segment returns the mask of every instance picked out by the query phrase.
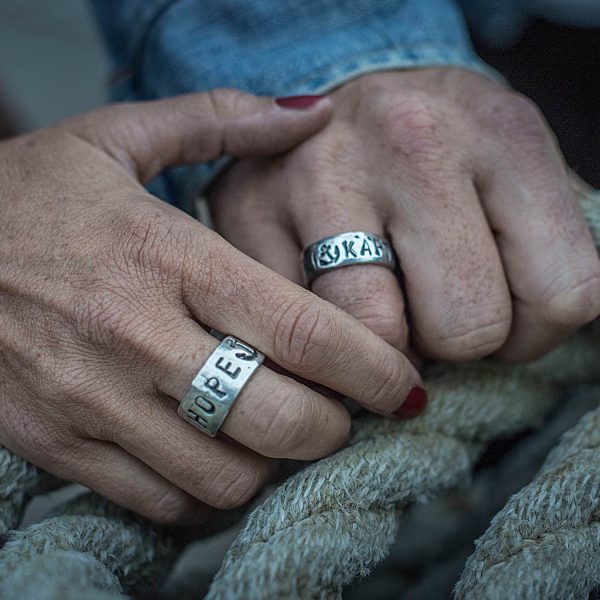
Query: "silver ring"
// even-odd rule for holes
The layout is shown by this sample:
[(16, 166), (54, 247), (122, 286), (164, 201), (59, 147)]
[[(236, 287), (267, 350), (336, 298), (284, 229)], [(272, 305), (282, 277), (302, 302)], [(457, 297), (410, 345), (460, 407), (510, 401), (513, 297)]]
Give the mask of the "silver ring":
[(178, 413), (184, 420), (211, 437), (215, 437), (226, 418), (233, 404), (245, 385), (265, 359), (263, 354), (234, 336), (227, 335), (208, 358), (194, 378), (189, 389), (180, 403)]
[(366, 264), (384, 266), (393, 270), (395, 269), (397, 262), (395, 253), (388, 241), (378, 235), (362, 231), (351, 231), (322, 239), (308, 246), (303, 253), (303, 264), (307, 285), (311, 283), (314, 278), (325, 272), (343, 267)]

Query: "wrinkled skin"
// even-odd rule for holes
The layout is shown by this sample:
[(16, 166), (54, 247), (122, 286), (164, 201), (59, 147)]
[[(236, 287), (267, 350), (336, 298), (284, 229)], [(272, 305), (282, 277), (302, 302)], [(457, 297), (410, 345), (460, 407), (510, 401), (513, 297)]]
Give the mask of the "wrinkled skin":
[(314, 292), (349, 312), (404, 353), (410, 344), (426, 357), (454, 361), (473, 359), (493, 354), (508, 360), (529, 360), (544, 354), (580, 326), (600, 315), (600, 262), (575, 197), (570, 179), (552, 134), (537, 108), (528, 100), (500, 84), (466, 70), (446, 68), (370, 74), (351, 81), (330, 94), (335, 104), (335, 118), (318, 134), (280, 157), (239, 161), (212, 186), (210, 200), (218, 230), (237, 247), (294, 282), (302, 283), (300, 249), (319, 239), (345, 231), (364, 230), (388, 236), (397, 251), (405, 277), (405, 296), (392, 272), (377, 266), (350, 267), (320, 275), (311, 286)]
[(200, 522), (219, 510), (245, 504), (270, 478), (275, 458), (315, 459), (333, 451), (346, 439), (350, 419), (342, 404), (266, 366), (260, 368), (239, 397), (222, 428), (226, 436), (210, 439), (179, 418), (175, 410), (197, 371), (218, 343), (203, 327), (233, 334), (261, 350), (282, 369), (348, 396), (375, 412), (390, 414), (402, 404), (411, 386), (419, 383), (419, 375), (402, 354), (343, 311), (255, 262), (198, 222), (147, 193), (142, 186), (166, 166), (214, 159), (222, 152), (241, 157), (281, 153), (324, 127), (332, 116), (332, 103), (325, 99), (309, 110), (285, 110), (271, 100), (223, 90), (165, 101), (111, 107), (0, 144), (0, 443), (50, 472), (88, 486), (120, 504), (162, 523)]

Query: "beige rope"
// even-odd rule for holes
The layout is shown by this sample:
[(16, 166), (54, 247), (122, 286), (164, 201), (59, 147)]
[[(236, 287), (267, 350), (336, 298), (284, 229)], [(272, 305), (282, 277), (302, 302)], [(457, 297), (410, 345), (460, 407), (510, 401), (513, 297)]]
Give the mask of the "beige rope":
[(542, 361), (529, 367), (504, 365), (482, 362), (467, 365), (435, 368), (426, 378), (432, 406), (422, 418), (409, 422), (397, 422), (368, 417), (357, 424), (349, 447), (305, 469), (288, 480), (250, 516), (245, 527), (230, 548), (225, 560), (211, 587), (208, 598), (289, 598), (340, 597), (342, 586), (368, 571), (385, 556), (393, 539), (399, 511), (410, 503), (426, 501), (468, 478), (473, 464), (486, 442), (495, 437), (538, 425), (560, 396), (559, 388), (550, 382), (584, 381), (600, 378), (596, 365), (600, 362), (600, 351), (594, 332), (573, 341)]
[[(575, 425), (588, 412), (600, 405), (600, 385), (582, 385), (564, 394), (542, 428), (530, 430), (509, 440), (500, 441), (484, 451), (492, 460), (478, 461), (479, 467), (474, 474), (472, 481), (466, 480), (456, 488), (432, 502), (412, 507), (401, 521), (397, 537), (384, 564), (373, 574), (368, 583), (360, 584), (359, 590), (366, 585), (377, 596), (378, 587), (395, 585), (397, 589), (406, 588), (401, 598), (448, 598), (463, 569), (466, 560), (473, 550), (473, 541), (487, 529), (493, 516), (503, 507), (509, 497), (531, 481), (543, 464), (549, 452), (559, 441), (563, 433)], [(437, 595), (424, 591), (434, 586), (441, 589)], [(350, 597), (356, 592), (352, 588)]]
[(468, 559), (465, 571), (456, 589), (456, 597), (460, 599), (470, 598), (485, 599), (504, 598), (508, 589), (518, 598), (543, 599), (587, 598), (590, 591), (600, 584), (600, 409), (596, 409), (584, 417), (581, 422), (564, 436), (561, 442), (549, 456), (545, 464), (533, 482), (514, 495), (493, 520), (489, 529), (476, 543), (476, 552)]

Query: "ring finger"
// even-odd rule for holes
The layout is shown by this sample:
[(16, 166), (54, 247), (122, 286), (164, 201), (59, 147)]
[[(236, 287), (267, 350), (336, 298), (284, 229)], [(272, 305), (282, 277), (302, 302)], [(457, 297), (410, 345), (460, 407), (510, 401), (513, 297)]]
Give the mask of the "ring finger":
[[(405, 315), (405, 304), (399, 282), (394, 272), (387, 267), (371, 264), (357, 265), (331, 270), (318, 275), (312, 282), (310, 287), (316, 294), (338, 306), (356, 318), (389, 343), (404, 353), (408, 352), (408, 328)], [(302, 246), (306, 247), (322, 239), (345, 232), (360, 231), (386, 237), (383, 222), (384, 217), (377, 212), (373, 203), (360, 193), (346, 190), (340, 198), (339, 187), (332, 182), (329, 189), (327, 185), (315, 186), (311, 194), (311, 198), (304, 202), (292, 202), (293, 207), (301, 206), (302, 210), (291, 215)], [(335, 202), (334, 190), (338, 190), (339, 202)]]
[[(213, 213), (219, 231), (245, 253), (294, 282), (303, 284), (301, 249), (323, 238), (349, 231), (364, 231), (385, 237), (384, 220), (366, 194), (367, 182), (359, 179), (364, 171), (359, 169), (352, 173), (344, 173), (340, 176), (334, 169), (329, 175), (314, 177), (304, 174), (302, 182), (288, 181), (284, 185), (276, 178), (272, 187), (253, 186), (234, 202), (218, 202), (218, 198), (212, 202)], [(408, 329), (404, 313), (404, 302), (398, 280), (392, 271), (377, 265), (357, 265), (350, 268), (335, 269), (320, 275), (312, 282), (311, 289), (319, 296), (345, 310), (399, 350), (406, 353), (408, 349)], [(252, 170), (257, 168), (256, 164), (246, 161), (235, 165), (237, 177), (251, 179)], [(239, 194), (234, 185), (228, 185), (227, 180), (221, 184), (218, 196), (222, 198)], [(285, 204), (290, 209), (284, 210), (277, 204), (266, 203), (265, 198), (279, 198), (284, 193), (292, 196)], [(300, 195), (299, 191), (310, 190), (310, 194)], [(267, 179), (267, 172), (261, 174)]]
[[(220, 430), (235, 441), (261, 455), (276, 458), (289, 458), (305, 460), (319, 458), (330, 453), (342, 444), (349, 432), (349, 414), (341, 404), (314, 391), (288, 377), (261, 366), (241, 390)], [(234, 446), (222, 439), (212, 440), (196, 431), (176, 414), (177, 404), (185, 395), (193, 379), (219, 343), (195, 322), (183, 316), (181, 321), (150, 359), (153, 373), (151, 377), (160, 394), (148, 394), (148, 398), (135, 414), (134, 422), (123, 425), (127, 444), (131, 443), (131, 433), (135, 430), (141, 432), (140, 443), (129, 449), (146, 462), (160, 460), (154, 451), (150, 452), (144, 444), (158, 438), (165, 444), (173, 443), (175, 436), (179, 438), (172, 452), (176, 455), (186, 451), (201, 456), (206, 452), (222, 452), (226, 455)], [(160, 465), (159, 472), (165, 471), (165, 465)], [(120, 445), (122, 439), (114, 439)]]

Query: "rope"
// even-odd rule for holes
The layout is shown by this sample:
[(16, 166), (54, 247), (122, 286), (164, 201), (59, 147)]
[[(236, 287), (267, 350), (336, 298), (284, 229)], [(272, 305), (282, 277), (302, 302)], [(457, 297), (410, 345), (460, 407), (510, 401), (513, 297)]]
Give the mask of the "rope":
[[(176, 557), (175, 547), (171, 540), (146, 521), (91, 492), (71, 500), (57, 509), (56, 514), (21, 531), (15, 529), (5, 536), (4, 544), (0, 551), (0, 598), (38, 598), (39, 590), (46, 588), (49, 598), (62, 599), (62, 588), (86, 590), (85, 598), (95, 598), (90, 592), (90, 586), (96, 586), (99, 590), (119, 592), (123, 589), (139, 593), (151, 590), (157, 582), (165, 577)], [(39, 573), (54, 573), (42, 586)], [(59, 571), (54, 568), (57, 563), (61, 565)], [(98, 598), (105, 598), (106, 594), (100, 594)]]
[[(485, 456), (479, 460), (472, 482), (466, 480), (453, 490), (430, 503), (413, 506), (401, 520), (397, 537), (388, 557), (377, 569), (367, 581), (356, 584), (344, 592), (344, 597), (360, 599), (370, 594), (375, 598), (402, 598), (406, 600), (424, 598), (450, 598), (455, 584), (463, 570), (466, 560), (473, 550), (473, 541), (487, 529), (493, 516), (503, 507), (509, 497), (531, 481), (543, 464), (549, 452), (559, 441), (563, 433), (572, 427), (588, 412), (600, 405), (600, 385), (581, 385), (563, 395), (542, 428), (530, 430), (511, 439), (500, 441), (484, 452), (494, 460), (490, 465)], [(392, 589), (396, 591), (392, 597), (387, 591)]]
[(484, 599), (501, 598), (508, 588), (515, 597), (534, 599), (586, 598), (600, 583), (600, 407), (585, 416), (576, 427), (569, 431), (551, 454), (533, 482), (514, 495), (492, 521), (491, 526), (476, 543), (476, 550), (467, 562), (464, 574), (456, 588), (456, 598), (461, 599), (471, 598)]
[(34, 466), (6, 449), (0, 446), (0, 542), (8, 531), (18, 526), (22, 517), (22, 513), (26, 505), (33, 496), (46, 493), (62, 486), (66, 483)]
[[(430, 409), (419, 419), (403, 423), (367, 417), (358, 424), (348, 447), (291, 477), (251, 514), (243, 530), (231, 546), (207, 596), (211, 600), (219, 598), (341, 598), (341, 589), (356, 577), (364, 575), (385, 556), (394, 538), (400, 510), (415, 502), (426, 502), (467, 479), (475, 462), (488, 441), (500, 435), (507, 435), (541, 424), (541, 420), (559, 401), (560, 389), (548, 381), (582, 381), (600, 378), (596, 365), (600, 360), (600, 349), (591, 334), (576, 339), (539, 363), (529, 367), (479, 363), (434, 369), (425, 380), (431, 397)], [(547, 381), (540, 378), (545, 372)]]
[[(436, 365), (424, 375), (432, 403), (425, 415), (411, 422), (396, 422), (373, 417), (357, 418), (349, 446), (293, 475), (253, 512), (230, 549), (208, 593), (208, 599), (287, 598), (340, 598), (343, 585), (367, 573), (389, 553), (403, 509), (414, 503), (425, 503), (468, 479), (478, 457), (489, 441), (540, 425), (559, 401), (562, 386), (600, 380), (598, 330), (589, 327), (542, 360), (530, 365), (506, 365), (485, 361), (463, 365)], [(0, 598), (62, 599), (72, 597), (107, 600), (158, 585), (177, 555), (174, 544), (161, 530), (91, 493), (65, 504), (50, 517), (23, 530), (16, 530), (24, 506), (31, 496), (57, 482), (7, 450), (0, 448), (0, 585)], [(551, 465), (524, 492), (521, 501), (502, 510), (480, 542), (457, 588), (458, 598), (511, 596), (518, 598), (516, 576), (527, 582), (518, 590), (542, 590), (540, 579), (547, 579), (544, 597), (572, 596), (570, 591), (593, 587), (599, 553), (597, 524), (598, 461), (596, 413), (590, 413), (549, 459)], [(596, 242), (600, 248), (600, 194), (590, 192), (581, 202)], [(527, 573), (515, 570), (520, 560), (531, 556)], [(520, 537), (518, 527), (525, 522), (529, 526)]]

